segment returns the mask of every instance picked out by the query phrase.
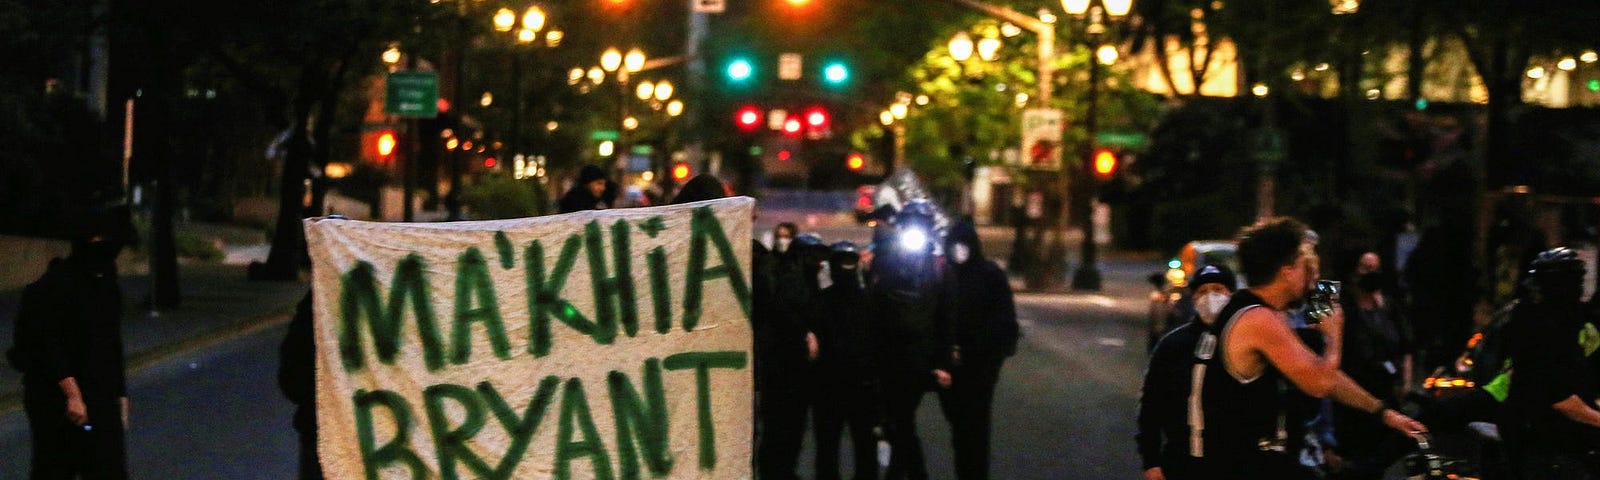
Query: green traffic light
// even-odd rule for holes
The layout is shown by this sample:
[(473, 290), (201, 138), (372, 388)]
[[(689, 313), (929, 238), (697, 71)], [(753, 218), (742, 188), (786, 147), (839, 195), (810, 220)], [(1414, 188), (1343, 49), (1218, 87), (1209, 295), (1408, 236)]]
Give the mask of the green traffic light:
[(827, 83), (834, 85), (839, 85), (848, 81), (850, 74), (848, 67), (844, 64), (840, 62), (834, 62), (827, 65), (824, 69), (824, 78)]
[(1586, 87), (1592, 92), (1600, 92), (1600, 79), (1591, 79), (1587, 82)]
[(727, 66), (727, 75), (732, 80), (741, 82), (747, 80), (753, 76), (753, 66), (749, 60), (741, 58), (733, 61)]

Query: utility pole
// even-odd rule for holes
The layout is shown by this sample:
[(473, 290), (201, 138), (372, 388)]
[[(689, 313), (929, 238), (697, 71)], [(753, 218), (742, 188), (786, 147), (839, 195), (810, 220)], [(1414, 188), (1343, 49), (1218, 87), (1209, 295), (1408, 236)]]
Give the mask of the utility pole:
[(688, 17), (688, 33), (684, 50), (684, 61), (688, 62), (686, 70), (684, 104), (684, 116), (682, 136), (688, 156), (687, 161), (692, 165), (698, 165), (700, 172), (710, 172), (710, 165), (704, 152), (704, 105), (706, 77), (706, 69), (704, 60), (701, 56), (701, 47), (708, 31), (709, 13), (695, 10), (694, 0), (690, 0), (690, 13)]

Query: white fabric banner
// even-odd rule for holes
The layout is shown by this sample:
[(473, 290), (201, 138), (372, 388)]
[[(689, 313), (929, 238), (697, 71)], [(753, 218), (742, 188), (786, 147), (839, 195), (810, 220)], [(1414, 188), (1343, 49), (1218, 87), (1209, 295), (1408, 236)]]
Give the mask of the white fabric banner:
[(752, 199), (742, 197), (663, 207), (597, 211), (515, 220), (443, 223), (377, 223), (338, 219), (310, 219), (304, 224), (313, 261), (319, 455), (328, 479), (748, 479), (751, 475), (752, 403), (750, 281)]

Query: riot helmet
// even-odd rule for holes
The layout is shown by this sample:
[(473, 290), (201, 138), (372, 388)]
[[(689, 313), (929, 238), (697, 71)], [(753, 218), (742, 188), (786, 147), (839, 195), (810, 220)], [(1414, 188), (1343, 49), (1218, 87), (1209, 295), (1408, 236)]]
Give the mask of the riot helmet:
[(1556, 247), (1539, 253), (1530, 264), (1523, 281), (1523, 285), (1534, 301), (1540, 303), (1576, 303), (1582, 295), (1582, 281), (1586, 271), (1585, 265), (1574, 250), (1564, 247)]

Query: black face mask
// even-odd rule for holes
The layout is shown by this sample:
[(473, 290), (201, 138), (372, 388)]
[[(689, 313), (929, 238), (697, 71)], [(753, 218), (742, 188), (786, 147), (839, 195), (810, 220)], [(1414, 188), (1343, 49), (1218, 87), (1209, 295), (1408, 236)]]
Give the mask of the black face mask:
[(1368, 292), (1375, 292), (1381, 290), (1383, 286), (1381, 276), (1377, 273), (1366, 273), (1357, 277), (1356, 284), (1361, 290)]
[(115, 242), (102, 240), (83, 242), (76, 245), (72, 253), (72, 257), (91, 269), (98, 271), (106, 271), (114, 268), (116, 259), (121, 249), (121, 245)]

